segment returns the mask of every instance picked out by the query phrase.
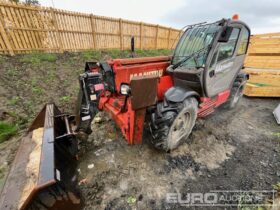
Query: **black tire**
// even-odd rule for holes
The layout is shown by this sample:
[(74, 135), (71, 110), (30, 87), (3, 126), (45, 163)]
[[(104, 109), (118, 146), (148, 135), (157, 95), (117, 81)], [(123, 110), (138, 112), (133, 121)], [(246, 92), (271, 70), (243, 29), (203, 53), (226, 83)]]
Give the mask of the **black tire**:
[(247, 79), (246, 74), (240, 73), (242, 74), (237, 75), (237, 76), (232, 87), (230, 95), (228, 100), (224, 105), (223, 107), (227, 109), (231, 109), (235, 108), (241, 99), (242, 98), (244, 89), (246, 82)]
[(35, 197), (33, 197), (26, 209), (29, 210), (38, 210), (59, 209), (80, 209), (80, 204), (78, 203), (80, 198), (78, 193), (76, 190), (70, 191), (58, 185), (54, 185), (41, 190)]
[(191, 97), (186, 99), (181, 103), (163, 102), (158, 104), (157, 108), (151, 117), (151, 130), (153, 138), (152, 142), (155, 148), (168, 152), (173, 150), (177, 148), (189, 135), (194, 127), (197, 116), (198, 104), (197, 100), (193, 97)]

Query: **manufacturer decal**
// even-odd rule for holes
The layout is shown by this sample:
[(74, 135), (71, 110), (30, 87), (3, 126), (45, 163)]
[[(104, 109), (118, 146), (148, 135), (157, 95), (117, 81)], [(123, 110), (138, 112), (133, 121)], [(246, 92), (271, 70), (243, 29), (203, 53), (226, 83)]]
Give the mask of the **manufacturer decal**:
[(218, 73), (223, 71), (227, 69), (232, 67), (233, 66), (233, 62), (228, 62), (226, 63), (218, 64), (215, 69), (215, 72)]
[(133, 74), (130, 75), (130, 80), (133, 78), (137, 77), (150, 76), (156, 76), (161, 77), (163, 74), (163, 69), (159, 69), (161, 70), (154, 70), (146, 72), (144, 72)]

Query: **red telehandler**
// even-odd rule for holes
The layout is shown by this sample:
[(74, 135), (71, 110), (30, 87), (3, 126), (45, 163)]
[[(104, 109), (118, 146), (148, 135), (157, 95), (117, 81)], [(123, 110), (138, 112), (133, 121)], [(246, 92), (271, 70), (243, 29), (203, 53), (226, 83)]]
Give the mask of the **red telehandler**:
[(195, 124), (197, 117), (202, 118), (213, 112), (220, 105), (230, 108), (234, 108), (242, 96), (244, 86), (248, 77), (242, 71), (250, 37), (250, 28), (244, 23), (234, 19), (223, 19), (214, 23), (190, 25), (182, 35), (171, 57), (157, 57), (122, 59), (116, 59), (104, 62), (87, 62), (84, 73), (79, 76), (80, 90), (76, 115), (62, 114), (54, 104), (47, 104), (36, 118), (23, 139), (3, 189), (0, 200), (0, 210), (21, 209), (78, 209), (80, 204), (77, 193), (74, 189), (76, 180), (75, 171), (76, 157), (78, 150), (77, 144), (88, 136), (91, 132), (91, 123), (97, 112), (104, 111), (108, 113), (120, 129), (129, 145), (141, 143), (144, 124), (149, 126), (153, 139), (152, 143), (156, 148), (167, 152), (175, 149), (186, 140)]

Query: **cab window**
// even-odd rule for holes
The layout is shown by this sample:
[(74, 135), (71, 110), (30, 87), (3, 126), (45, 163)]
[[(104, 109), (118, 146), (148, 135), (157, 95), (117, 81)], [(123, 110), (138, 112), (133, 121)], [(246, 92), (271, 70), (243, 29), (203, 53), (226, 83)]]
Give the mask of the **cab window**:
[(242, 33), (241, 34), (241, 43), (237, 52), (237, 55), (241, 55), (246, 54), (248, 44), (249, 40), (249, 33), (248, 29), (244, 29)]
[(219, 49), (217, 62), (221, 61), (228, 58), (232, 57), (233, 53), (234, 53), (240, 31), (240, 29), (234, 28), (232, 31), (232, 32), (228, 41), (229, 42), (223, 43), (221, 43)]

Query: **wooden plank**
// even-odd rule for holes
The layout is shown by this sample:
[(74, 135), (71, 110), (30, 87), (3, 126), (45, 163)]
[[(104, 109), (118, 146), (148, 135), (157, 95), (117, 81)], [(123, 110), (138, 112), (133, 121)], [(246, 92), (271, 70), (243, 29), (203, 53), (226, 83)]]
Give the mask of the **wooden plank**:
[(85, 29), (88, 33), (83, 35), (84, 39), (84, 48), (87, 49), (91, 49), (93, 48), (91, 44), (93, 43), (89, 41), (92, 40), (88, 38), (92, 35), (88, 34), (92, 32), (91, 29), (91, 28), (90, 24), (92, 23), (88, 24), (88, 17), (84, 17), (83, 20), (84, 25)]
[(79, 36), (75, 33), (75, 27), (74, 27), (77, 22), (76, 18), (81, 16), (76, 16), (76, 14), (73, 14), (65, 13), (65, 17), (66, 27), (70, 32), (69, 34), (68, 32), (68, 36), (69, 48), (74, 48), (74, 50), (79, 50), (80, 48), (80, 40)]
[(82, 17), (82, 21), (81, 21), (83, 26), (83, 30), (87, 32), (86, 34), (80, 34), (81, 38), (82, 36), (82, 40), (83, 46), (82, 44), (82, 49), (90, 49), (90, 46), (88, 42), (87, 37), (90, 32), (89, 30), (88, 32), (88, 26), (86, 22), (86, 17)]
[(1, 31), (0, 34), (0, 53), (3, 54), (9, 54), (9, 51), (8, 51), (3, 39), (1, 35)]
[(58, 27), (56, 15), (53, 8), (50, 9), (51, 12), (52, 20), (56, 33), (56, 40), (55, 40), (59, 49), (59, 52), (63, 52), (62, 47), (62, 43), (60, 33)]
[[(25, 12), (26, 17), (30, 28), (34, 28), (38, 29), (38, 27), (36, 27), (36, 25), (32, 12), (34, 11), (32, 10), (24, 10)], [(38, 34), (37, 35), (36, 31), (33, 31), (31, 32), (32, 36), (33, 44), (35, 47), (36, 48), (40, 48), (43, 46), (41, 46)], [(36, 12), (38, 12), (37, 10)]]
[(261, 68), (265, 68), (280, 69), (280, 56), (254, 56), (248, 55), (245, 61), (245, 66), (248, 67)]
[(276, 36), (280, 36), (280, 35), (279, 31), (278, 33), (272, 33), (258, 34), (252, 36), (252, 38), (265, 37), (271, 37)]
[(249, 96), (270, 97), (280, 97), (280, 70), (270, 69), (264, 69), (246, 68), (244, 71), (249, 74), (249, 79), (246, 85), (244, 92), (245, 95)]
[[(18, 35), (18, 41), (23, 48), (27, 48), (27, 47), (23, 34), (21, 30), (20, 30), (16, 32)], [(14, 26), (20, 27), (19, 22), (17, 18), (16, 14), (14, 10), (14, 8), (10, 8), (10, 12), (12, 17), (13, 23), (16, 25)]]
[(0, 54), (9, 54), (9, 52), (8, 52), (5, 44), (1, 36), (1, 32), (0, 34)]
[[(12, 41), (14, 46), (16, 47), (14, 48), (22, 48), (18, 35), (18, 33), (12, 30), (9, 30), (9, 33), (8, 33), (11, 38)], [(10, 10), (10, 8), (6, 8), (5, 13), (6, 21), (8, 21), (8, 24), (14, 23), (12, 21), (12, 16)], [(11, 28), (11, 24), (10, 26), (7, 26)], [(9, 28), (4, 27), (7, 29)]]
[(142, 51), (143, 47), (143, 24), (141, 21), (140, 26), (140, 48)]
[[(33, 28), (35, 28), (39, 29), (39, 25), (37, 20), (36, 22), (36, 16), (33, 15), (34, 11), (32, 10), (26, 10), (26, 14), (28, 18), (30, 25)], [(42, 43), (40, 38), (40, 34), (37, 32), (40, 32), (40, 30), (36, 31), (32, 31), (33, 36), (33, 40), (35, 44), (36, 42), (36, 47), (39, 48), (43, 48)], [(37, 10), (36, 12), (38, 12)]]
[[(63, 33), (63, 39), (64, 47), (63, 49), (65, 50), (70, 48), (70, 44), (68, 40), (69, 40), (69, 34)], [(61, 28), (63, 31), (66, 27), (66, 16), (64, 12), (63, 14), (60, 10), (59, 13), (59, 14), (61, 22)]]
[(119, 29), (120, 43), (120, 49), (123, 50), (124, 49), (123, 42), (123, 33), (122, 24), (122, 20), (120, 17), (119, 22)]
[(168, 33), (167, 41), (168, 39), (167, 44), (167, 49), (169, 49), (170, 43), (171, 39), (170, 41), (171, 35), (171, 28), (169, 28)]
[(24, 9), (37, 11), (41, 9), (38, 7), (32, 6), (28, 6), (21, 4), (12, 4), (7, 2), (7, 3), (2, 2), (4, 1), (0, 1), (0, 6), (2, 6), (6, 8), (8, 7), (15, 8), (19, 8)]
[[(79, 41), (80, 40), (76, 39), (75, 34), (71, 32), (71, 33), (65, 33), (66, 41), (68, 44), (68, 48), (73, 48), (74, 52), (75, 51), (79, 48)], [(70, 32), (72, 28), (73, 31), (71, 24), (72, 20), (70, 15), (67, 13), (63, 13), (64, 21), (65, 25), (64, 25), (66, 30), (70, 30)]]
[(83, 41), (81, 36), (73, 31), (75, 30), (74, 26), (77, 24), (80, 24), (80, 28), (81, 28), (81, 24), (79, 20), (77, 19), (81, 17), (77, 16), (74, 16), (76, 15), (70, 16), (72, 15), (68, 16), (68, 22), (69, 20), (68, 25), (69, 23), (68, 27), (71, 27), (72, 32), (73, 30), (72, 34), (74, 38), (74, 40), (77, 44), (77, 50), (78, 50), (82, 49), (82, 45)]
[(62, 45), (60, 47), (63, 51), (67, 48), (65, 44), (65, 38), (64, 33), (63, 33), (60, 31), (63, 27), (62, 17), (58, 10), (57, 9), (55, 10), (57, 21), (58, 29), (61, 33), (61, 40), (62, 44), (61, 42)]
[(13, 56), (15, 55), (11, 44), (10, 43), (9, 39), (8, 38), (5, 30), (3, 26), (2, 18), (0, 15), (0, 33), (3, 39), (8, 50), (10, 55)]
[(156, 28), (155, 42), (155, 49), (158, 49), (158, 37), (159, 29), (159, 25), (157, 25)]
[[(22, 9), (16, 9), (17, 18), (18, 18), (21, 29), (22, 28), (24, 27), (24, 22), (23, 17), (20, 11)], [(22, 30), (22, 32), (24, 36), (27, 46), (27, 48), (31, 48), (31, 45), (28, 37), (28, 33), (26, 31)]]
[(280, 88), (280, 70), (272, 69), (260, 69), (246, 68), (244, 71), (250, 75), (249, 82), (252, 83), (264, 85), (269, 86), (279, 86)]
[(244, 95), (254, 97), (280, 97), (280, 87), (263, 87), (248, 83), (245, 88), (244, 93)]
[[(39, 44), (37, 42), (34, 31), (29, 31), (29, 36), (30, 44), (32, 48), (39, 48)], [(32, 22), (29, 16), (28, 11), (29, 10), (21, 10), (22, 12), (22, 14), (25, 20), (25, 25), (26, 23), (27, 27), (33, 27), (32, 23), (30, 22)]]

